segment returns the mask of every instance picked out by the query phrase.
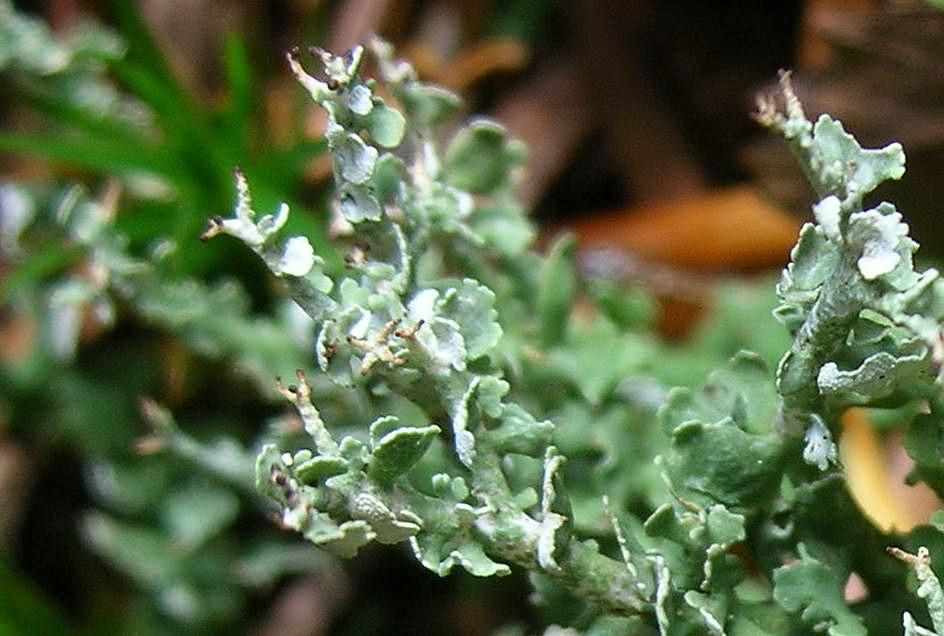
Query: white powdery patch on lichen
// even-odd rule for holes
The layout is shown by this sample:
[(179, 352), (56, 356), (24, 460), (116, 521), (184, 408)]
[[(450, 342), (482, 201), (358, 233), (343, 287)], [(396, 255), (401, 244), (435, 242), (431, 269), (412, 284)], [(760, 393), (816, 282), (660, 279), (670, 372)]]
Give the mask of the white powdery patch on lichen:
[(841, 208), (841, 203), (838, 197), (833, 195), (825, 198), (821, 201), (813, 206), (813, 212), (816, 219), (829, 239), (833, 241), (841, 240), (840, 228)]
[(837, 463), (837, 449), (830, 432), (821, 418), (817, 414), (811, 415), (812, 424), (808, 427), (804, 438), (806, 443), (803, 453), (804, 460), (809, 464), (817, 466), (821, 470), (826, 470), (829, 465)]
[(901, 215), (896, 212), (884, 216), (876, 210), (869, 210), (864, 212), (853, 214), (850, 219), (850, 234), (860, 234), (864, 238), (861, 255), (856, 263), (863, 278), (870, 281), (895, 270), (902, 258), (898, 252), (902, 239), (908, 235), (908, 225), (901, 222)]

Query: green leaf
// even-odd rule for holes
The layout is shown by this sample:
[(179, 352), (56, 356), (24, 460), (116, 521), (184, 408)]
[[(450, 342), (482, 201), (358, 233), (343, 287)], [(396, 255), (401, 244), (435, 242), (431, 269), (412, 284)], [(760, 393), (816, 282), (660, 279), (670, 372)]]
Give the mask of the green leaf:
[(510, 389), (510, 384), (506, 381), (500, 378), (493, 376), (481, 376), (476, 393), (476, 401), (479, 407), (484, 414), (491, 418), (497, 418), (505, 412), (506, 405), (502, 403), (503, 399), (508, 393)]
[(472, 279), (463, 279), (458, 286), (446, 289), (437, 303), (441, 314), (456, 323), (463, 337), (468, 361), (473, 361), (492, 352), (503, 334), (495, 307), (495, 295), (491, 290)]
[(688, 590), (683, 597), (686, 603), (692, 608), (696, 610), (702, 620), (707, 633), (716, 636), (722, 636), (726, 635), (724, 624), (728, 612), (727, 599), (723, 596), (713, 596), (693, 590)]
[(457, 187), (475, 194), (488, 194), (508, 184), (511, 169), (523, 162), (525, 151), (520, 142), (510, 139), (502, 126), (490, 120), (477, 120), (459, 132), (448, 147), (445, 157), (445, 167), (449, 183)]
[[(435, 437), (441, 432), (440, 428), (434, 425), (418, 428), (401, 427), (385, 433), (374, 443), (369, 462), (369, 474), (384, 483), (388, 483), (398, 476), (410, 470), (426, 452)], [(376, 435), (375, 428), (377, 421), (371, 427), (372, 438)]]
[(95, 550), (116, 567), (134, 578), (138, 584), (146, 588), (158, 586), (170, 579), (176, 567), (176, 554), (166, 536), (152, 527), (121, 522), (103, 513), (89, 513), (83, 521), (83, 533)]
[(468, 487), (463, 478), (459, 476), (455, 477), (451, 477), (446, 473), (439, 473), (432, 476), (431, 483), (434, 491), (440, 498), (453, 503), (458, 503), (464, 501), (470, 494)]
[(406, 170), (403, 160), (390, 153), (384, 153), (379, 158), (375, 167), (372, 182), (374, 190), (374, 196), (379, 203), (390, 203), (397, 195)]
[(794, 620), (781, 608), (773, 602), (765, 602), (761, 603), (738, 603), (737, 614), (732, 617), (729, 633), (733, 636), (768, 636), (774, 634), (792, 635), (797, 633), (797, 627)]
[(237, 497), (228, 489), (204, 483), (197, 483), (174, 491), (162, 505), (161, 517), (173, 541), (184, 551), (191, 551), (197, 549), (207, 541), (227, 528), (234, 520), (239, 511), (239, 502)]
[(492, 446), (501, 453), (516, 453), (536, 457), (541, 457), (553, 439), (554, 426), (549, 420), (539, 421), (530, 413), (518, 405), (513, 403), (505, 405), (498, 425), (488, 431), (487, 438)]
[(674, 428), (671, 451), (665, 458), (666, 469), (674, 486), (691, 496), (732, 506), (747, 507), (762, 505), (777, 491), (781, 480), (785, 446), (783, 438), (774, 434), (756, 435), (744, 431), (729, 418), (716, 423), (709, 424), (692, 421)]
[(548, 352), (543, 366), (547, 372), (566, 380), (579, 391), (590, 404), (598, 405), (615, 389), (619, 382), (629, 376), (636, 375), (650, 364), (655, 353), (654, 343), (643, 335), (618, 332), (612, 324), (604, 320), (596, 320), (589, 324), (576, 326), (569, 331), (566, 343)]
[(372, 176), (378, 157), (377, 149), (366, 144), (359, 135), (346, 131), (338, 125), (330, 125), (326, 135), (334, 160), (335, 172), (342, 181), (357, 185), (365, 184)]
[(659, 409), (659, 416), (667, 433), (671, 433), (680, 426), (691, 422), (716, 423), (726, 421), (746, 431), (757, 433), (771, 432), (778, 405), (778, 398), (771, 374), (765, 362), (758, 355), (741, 350), (725, 366), (712, 372), (700, 392), (694, 394), (686, 389), (673, 390), (665, 404)]
[(656, 636), (657, 632), (646, 623), (645, 619), (637, 617), (604, 616), (597, 619), (585, 632), (586, 636), (623, 636), (627, 635), (638, 636)]
[(510, 257), (520, 257), (533, 243), (535, 236), (535, 229), (520, 206), (513, 203), (501, 202), (480, 206), (468, 221), (469, 226), (475, 234), (480, 237), (501, 256)]
[(817, 382), (820, 392), (826, 397), (844, 405), (864, 405), (889, 396), (903, 388), (912, 387), (918, 383), (933, 383), (934, 375), (928, 360), (928, 353), (921, 343), (916, 343), (912, 354), (896, 356), (883, 350), (868, 357), (857, 368), (850, 370), (841, 370), (834, 362), (828, 362), (821, 367), (818, 375)]
[(386, 105), (382, 100), (376, 99), (372, 109), (366, 117), (366, 127), (373, 141), (384, 148), (395, 148), (400, 144), (404, 136), (406, 125), (406, 121), (401, 113), (396, 109)]
[(830, 636), (865, 636), (867, 632), (861, 618), (848, 608), (843, 599), (844, 581), (839, 578), (836, 573), (821, 562), (809, 555), (805, 547), (799, 544), (799, 561), (777, 568), (774, 572), (774, 597), (781, 606), (791, 613), (800, 613), (802, 619), (810, 627), (822, 625)]
[(730, 512), (723, 506), (709, 506), (705, 522), (706, 534), (712, 544), (727, 546), (745, 539), (745, 516)]
[(413, 82), (407, 85), (397, 95), (404, 105), (412, 124), (420, 131), (429, 131), (440, 125), (457, 113), (461, 105), (461, 99), (453, 93), (440, 87)]
[(337, 525), (325, 514), (313, 511), (307, 525), (307, 530), (303, 527), (299, 528), (304, 537), (319, 547), (341, 558), (353, 558), (361, 548), (371, 542), (375, 536), (367, 522), (362, 520), (347, 521)]
[(304, 484), (311, 485), (315, 485), (335, 476), (343, 474), (347, 472), (349, 468), (348, 462), (342, 457), (320, 455), (299, 463), (294, 466), (294, 471), (299, 480)]
[(345, 219), (352, 224), (364, 221), (376, 221), (381, 219), (383, 210), (377, 199), (367, 186), (345, 183), (340, 186), (338, 194), (341, 212)]
[(829, 241), (821, 228), (808, 222), (801, 230), (798, 242), (791, 252), (791, 262), (783, 272), (781, 281), (776, 288), (782, 302), (774, 311), (774, 316), (791, 331), (797, 330), (805, 319), (810, 306), (818, 297), (820, 288), (830, 275), (834, 272), (839, 260), (839, 251), (835, 244)]
[(745, 539), (745, 516), (727, 510), (723, 505), (711, 504), (702, 509), (689, 502), (686, 510), (667, 504), (661, 505), (646, 521), (644, 527), (647, 536), (662, 539), (658, 544), (675, 581), (674, 586), (677, 590), (696, 589), (702, 592), (727, 594), (745, 578), (743, 568), (738, 560), (729, 553), (731, 546)]
[[(492, 560), (485, 552), (468, 527), (464, 525), (452, 525), (447, 529), (442, 527), (436, 532), (424, 532), (410, 541), (417, 559), (427, 568), (443, 577), (449, 575), (454, 566), (460, 566), (473, 575), (483, 577), (510, 575), (511, 571), (509, 566)], [(474, 515), (464, 504), (458, 504), (457, 508), (465, 510), (467, 515)]]
[(905, 170), (905, 156), (900, 144), (893, 143), (879, 150), (863, 150), (853, 136), (845, 132), (841, 123), (826, 115), (821, 115), (813, 127), (813, 145), (811, 152), (816, 165), (819, 191), (837, 195), (843, 202), (860, 200), (886, 179), (900, 179)]
[(588, 291), (594, 302), (609, 320), (622, 329), (638, 329), (647, 328), (654, 324), (658, 309), (655, 298), (646, 291), (638, 288), (627, 287), (624, 282), (604, 279), (590, 280)]
[(543, 263), (540, 276), (540, 284), (536, 306), (540, 323), (540, 341), (543, 346), (549, 347), (562, 342), (567, 332), (570, 315), (577, 292), (577, 280), (574, 264), (576, 248), (576, 238), (572, 235), (565, 235), (556, 240)]

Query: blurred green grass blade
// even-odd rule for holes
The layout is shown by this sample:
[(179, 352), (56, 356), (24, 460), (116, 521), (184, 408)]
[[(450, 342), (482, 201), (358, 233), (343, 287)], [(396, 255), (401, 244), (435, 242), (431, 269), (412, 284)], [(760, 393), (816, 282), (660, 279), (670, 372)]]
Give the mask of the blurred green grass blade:
[(184, 95), (164, 91), (161, 82), (148, 72), (123, 61), (119, 61), (112, 67), (115, 73), (128, 89), (152, 108), (157, 118), (156, 124), (165, 135), (169, 154), (173, 156), (177, 176), (182, 180), (190, 180), (195, 192), (202, 192), (209, 188), (218, 190), (224, 183), (229, 189), (232, 161), (220, 141), (218, 131), (214, 130), (209, 119), (196, 102)]
[(129, 47), (125, 63), (147, 72), (157, 84), (161, 85), (163, 92), (173, 94), (179, 99), (186, 95), (186, 91), (174, 74), (166, 58), (141, 15), (139, 9), (139, 3), (132, 0), (110, 0), (111, 11), (123, 36)]
[(158, 127), (168, 134), (175, 134), (184, 139), (192, 139), (196, 142), (205, 142), (213, 137), (207, 131), (207, 118), (197, 102), (173, 72), (160, 48), (142, 19), (134, 3), (121, 0), (112, 0), (111, 4), (120, 27), (130, 45), (127, 56), (111, 63), (110, 68), (119, 82), (131, 93), (151, 107), (158, 121)]
[(192, 118), (194, 107), (191, 100), (184, 93), (168, 89), (164, 82), (146, 69), (135, 65), (126, 60), (117, 60), (110, 67), (119, 81), (130, 92), (150, 106), (157, 116), (172, 123), (181, 123)]
[(34, 634), (48, 636), (65, 636), (77, 634), (77, 630), (69, 625), (64, 614), (40, 593), (33, 584), (14, 571), (4, 558), (0, 555), (0, 636)]
[(54, 97), (26, 91), (17, 91), (15, 99), (37, 110), (53, 120), (81, 131), (87, 134), (105, 137), (114, 140), (145, 146), (149, 143), (145, 132), (117, 119), (104, 116), (97, 116), (66, 101)]
[(170, 177), (174, 175), (175, 169), (172, 164), (146, 152), (138, 145), (94, 137), (75, 137), (22, 134), (0, 131), (0, 150), (40, 157), (54, 162), (83, 168), (102, 173), (126, 174), (138, 170)]
[(253, 91), (255, 82), (247, 48), (244, 39), (238, 34), (232, 33), (226, 38), (224, 54), (224, 64), (229, 92), (229, 107), (225, 121), (230, 140), (242, 148), (246, 147), (247, 128), (253, 113), (254, 95)]

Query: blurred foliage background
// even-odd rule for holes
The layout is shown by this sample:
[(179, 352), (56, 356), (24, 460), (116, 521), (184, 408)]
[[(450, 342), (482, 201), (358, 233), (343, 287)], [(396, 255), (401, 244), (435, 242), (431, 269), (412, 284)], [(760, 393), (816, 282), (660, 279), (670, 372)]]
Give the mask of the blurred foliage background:
[[(607, 275), (640, 291), (636, 304), (614, 308), (627, 323), (655, 330), (669, 342), (659, 374), (669, 382), (692, 384), (743, 345), (775, 361), (787, 340), (770, 318), (772, 273), (785, 262), (811, 198), (786, 149), (754, 127), (748, 116), (755, 94), (773, 81), (779, 68), (796, 68), (796, 84), (809, 112), (831, 111), (870, 146), (900, 139), (909, 153), (909, 176), (886, 194), (906, 210), (925, 253), (938, 258), (944, 243), (935, 223), (944, 183), (944, 15), (932, 2), (815, 0), (761, 4), (698, 2), (311, 0), (245, 3), (230, 0), (0, 1), (0, 484), (0, 633), (144, 633), (359, 634), (399, 632), (482, 634), (508, 624), (535, 625), (522, 579), (483, 583), (463, 574), (435, 580), (398, 552), (369, 552), (344, 566), (276, 529), (249, 483), (254, 448), (261, 435), (292, 436), (299, 424), (274, 393), (273, 378), (310, 363), (309, 326), (257, 263), (231, 242), (205, 248), (198, 239), (208, 217), (231, 208), (233, 168), (246, 172), (260, 210), (289, 202), (294, 233), (305, 233), (334, 267), (341, 264), (326, 242), (331, 168), (321, 136), (326, 123), (286, 70), (284, 51), (311, 43), (339, 52), (377, 32), (393, 41), (424, 77), (462, 94), (472, 111), (499, 119), (532, 149), (520, 196), (548, 237), (566, 228), (576, 232), (586, 275)], [(927, 494), (909, 492), (915, 511), (931, 506)]]

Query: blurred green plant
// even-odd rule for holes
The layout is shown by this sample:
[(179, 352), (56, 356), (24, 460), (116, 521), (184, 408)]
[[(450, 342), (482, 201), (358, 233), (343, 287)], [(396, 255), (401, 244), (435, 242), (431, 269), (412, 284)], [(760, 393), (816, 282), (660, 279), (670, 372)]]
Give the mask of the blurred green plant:
[[(74, 30), (66, 40), (56, 39), (42, 21), (15, 12), (8, 0), (0, 3), (0, 66), (11, 98), (40, 115), (42, 124), (37, 131), (0, 131), (0, 149), (41, 158), (56, 165), (119, 179), (130, 196), (125, 200), (119, 227), (137, 246), (157, 236), (173, 239), (179, 248), (172, 257), (180, 275), (206, 275), (218, 270), (229, 254), (197, 249), (194, 239), (203, 224), (202, 210), (229, 208), (232, 166), (238, 165), (261, 184), (256, 195), (269, 202), (298, 196), (303, 165), (324, 152), (324, 143), (298, 137), (289, 148), (273, 147), (260, 110), (259, 83), (242, 36), (230, 34), (223, 52), (226, 99), (216, 106), (194, 97), (172, 72), (133, 3), (116, 0), (108, 5), (122, 36), (92, 24)], [(298, 215), (291, 221), (324, 251), (321, 225), (307, 215)]]
[[(239, 624), (253, 595), (269, 594), (287, 573), (334, 570), (326, 557), (291, 546), (272, 528), (252, 528), (259, 501), (252, 488), (250, 450), (260, 416), (271, 415), (280, 439), (291, 440), (293, 425), (272, 406), (272, 372), (290, 372), (305, 361), (311, 322), (269, 286), (256, 286), (251, 298), (241, 282), (220, 273), (243, 270), (243, 280), (259, 280), (225, 252), (205, 250), (197, 239), (206, 207), (229, 207), (232, 166), (239, 164), (281, 196), (302, 191), (303, 165), (324, 152), (324, 143), (300, 141), (283, 150), (268, 144), (257, 99), (258, 83), (242, 38), (231, 35), (224, 51), (228, 100), (212, 107), (193, 97), (172, 74), (132, 3), (114, 2), (110, 6), (121, 35), (89, 22), (63, 38), (3, 0), (0, 4), (0, 72), (20, 129), (0, 131), (0, 147), (22, 157), (33, 156), (65, 178), (0, 183), (0, 301), (4, 339), (14, 351), (0, 363), (0, 410), (3, 427), (46, 462), (64, 461), (77, 452), (94, 506), (80, 525), (86, 543), (132, 581), (137, 592), (101, 620), (114, 629), (155, 633), (228, 630)], [(23, 611), (2, 612), (19, 633), (36, 632), (42, 614), (11, 566), (0, 594)], [(183, 432), (150, 401), (143, 410), (153, 429), (147, 436), (138, 402), (146, 394), (175, 404), (193, 435)], [(322, 248), (323, 215), (300, 215), (292, 222)], [(206, 414), (198, 397), (211, 386), (228, 407)], [(35, 516), (51, 515), (62, 502), (55, 495), (34, 500)], [(81, 602), (101, 604), (108, 585), (84, 588)]]

